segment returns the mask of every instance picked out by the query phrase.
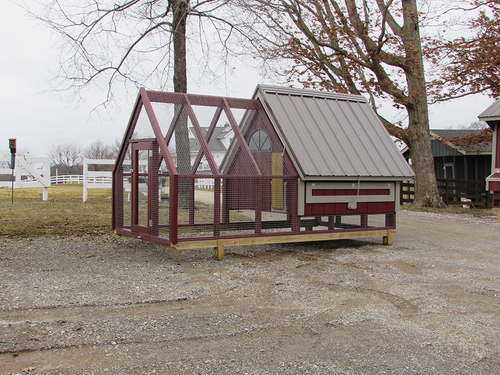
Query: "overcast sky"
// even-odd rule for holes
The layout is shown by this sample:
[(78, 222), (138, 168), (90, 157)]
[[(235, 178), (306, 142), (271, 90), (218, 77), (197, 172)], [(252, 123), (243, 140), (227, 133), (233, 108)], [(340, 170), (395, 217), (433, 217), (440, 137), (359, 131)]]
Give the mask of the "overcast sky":
[[(114, 108), (100, 117), (91, 110), (99, 103), (103, 93), (96, 91), (92, 97), (86, 97), (86, 103), (70, 103), (67, 95), (50, 92), (51, 71), (57, 68), (57, 50), (52, 47), (56, 39), (49, 30), (29, 18), (22, 9), (10, 0), (3, 1), (0, 18), (0, 155), (8, 149), (8, 138), (17, 138), (19, 150), (29, 150), (32, 156), (45, 156), (50, 146), (66, 142), (78, 143), (84, 148), (97, 139), (111, 145), (117, 138), (121, 139), (127, 123), (135, 98), (131, 98), (123, 103), (120, 109)], [(477, 120), (477, 116), (494, 101), (484, 96), (476, 96), (449, 103), (430, 107), (431, 128), (438, 129), (466, 126)], [(234, 76), (230, 78), (229, 86), (209, 84), (189, 84), (189, 91), (193, 93), (251, 98), (257, 83), (273, 83), (259, 76), (258, 72), (243, 67), (234, 70)], [(386, 113), (394, 113), (388, 107)]]

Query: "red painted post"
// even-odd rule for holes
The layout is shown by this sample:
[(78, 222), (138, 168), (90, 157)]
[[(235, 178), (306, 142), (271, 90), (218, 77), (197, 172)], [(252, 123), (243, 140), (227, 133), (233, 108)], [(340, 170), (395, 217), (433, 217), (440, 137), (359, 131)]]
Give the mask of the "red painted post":
[(171, 244), (178, 244), (178, 180), (179, 178), (177, 174), (175, 174), (170, 176), (170, 209), (169, 216), (170, 214), (169, 222), (170, 220), (169, 227), (169, 236)]
[(214, 181), (214, 232), (214, 236), (217, 240), (220, 237), (221, 225), (221, 179), (219, 178), (215, 178)]
[(330, 230), (334, 230), (335, 225), (334, 221), (334, 217), (332, 216), (328, 216), (328, 229)]
[(148, 170), (149, 179), (148, 183), (151, 184), (151, 196), (148, 198), (150, 211), (149, 212), (151, 223), (151, 236), (158, 236), (159, 232), (159, 187), (159, 149), (157, 141), (152, 141), (152, 155), (149, 159), (149, 163)]
[(300, 233), (300, 218), (298, 215), (298, 178), (295, 178), (293, 182), (292, 188), (291, 191), (291, 197), (295, 198), (291, 200), (291, 216), (292, 224), (291, 222), (292, 227), (292, 231), (295, 235)]
[(139, 198), (138, 189), (139, 184), (138, 177), (139, 165), (139, 161), (138, 151), (132, 147), (132, 160), (131, 189), (132, 193), (131, 200), (132, 198), (131, 217), (131, 224), (136, 226), (139, 222), (138, 202)]
[(112, 229), (115, 230), (118, 228), (122, 228), (124, 224), (123, 225), (124, 218), (123, 211), (124, 213), (123, 207), (124, 203), (123, 202), (123, 166), (121, 166), (112, 174), (113, 181), (112, 188)]
[(387, 216), (386, 217), (385, 224), (387, 228), (395, 228), (396, 226), (396, 214), (394, 213), (389, 213), (385, 215)]
[(196, 179), (192, 178), (189, 181), (189, 223), (190, 225), (194, 225), (195, 221), (195, 180)]
[(222, 223), (226, 224), (229, 223), (229, 205), (228, 207), (229, 201), (228, 203), (229, 195), (229, 187), (230, 181), (226, 176), (223, 181), (222, 192), (223, 190), (222, 203)]
[(256, 195), (254, 200), (255, 204), (255, 233), (257, 234), (261, 234), (262, 230), (262, 214), (263, 192), (263, 183), (262, 178), (257, 178), (256, 181), (257, 185), (255, 191), (256, 191)]
[(360, 218), (360, 226), (364, 228), (366, 228), (368, 225), (368, 215), (364, 214), (362, 214)]

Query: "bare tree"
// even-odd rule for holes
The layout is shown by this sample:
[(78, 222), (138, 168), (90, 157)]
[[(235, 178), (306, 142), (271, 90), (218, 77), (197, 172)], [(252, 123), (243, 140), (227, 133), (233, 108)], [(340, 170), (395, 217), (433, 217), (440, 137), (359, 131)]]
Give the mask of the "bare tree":
[(158, 1), (136, 0), (102, 0), (98, 1), (83, 0), (76, 3), (69, 0), (52, 0), (47, 3), (42, 12), (35, 13), (27, 11), (35, 18), (51, 28), (61, 38), (55, 45), (61, 49), (58, 70), (54, 72), (54, 90), (67, 90), (73, 93), (75, 98), (83, 97), (87, 88), (93, 85), (102, 89), (106, 94), (105, 105), (109, 104), (120, 93), (123, 86), (136, 90), (139, 85), (162, 91), (173, 84), (175, 92), (184, 92), (187, 88), (186, 51), (191, 45), (191, 54), (197, 59), (190, 76), (194, 76), (201, 71), (213, 73), (215, 79), (220, 66), (226, 64), (212, 58), (215, 51), (226, 58), (238, 55), (230, 49), (228, 41), (239, 28), (224, 19), (224, 8), (230, 0), (172, 0)]
[[(108, 105), (123, 86), (132, 87), (136, 90), (138, 86), (153, 87), (156, 91), (167, 88), (173, 71), (173, 86), (175, 92), (187, 92), (187, 69), (186, 58), (187, 42), (191, 40), (199, 45), (192, 53), (197, 54), (197, 66), (206, 74), (212, 64), (206, 51), (218, 48), (226, 58), (234, 53), (229, 48), (228, 41), (238, 28), (223, 18), (223, 8), (230, 0), (167, 0), (163, 1), (133, 0), (83, 0), (77, 3), (66, 0), (53, 0), (46, 6), (43, 14), (31, 14), (37, 19), (50, 26), (61, 39), (58, 44), (61, 48), (59, 69), (55, 74), (56, 83), (54, 89), (71, 91), (77, 99), (84, 94), (85, 89), (93, 85), (104, 87), (107, 94), (103, 106)], [(187, 124), (187, 117), (177, 123), (175, 134), (178, 168), (180, 173), (189, 173), (190, 154)], [(199, 21), (191, 35), (187, 35), (188, 19), (193, 18)], [(187, 190), (181, 186), (179, 190), (181, 198), (180, 207), (184, 206), (182, 197), (187, 195)], [(207, 31), (211, 32), (212, 38), (206, 38)], [(221, 65), (226, 66), (227, 60)]]
[(87, 158), (94, 159), (112, 159), (116, 157), (114, 150), (109, 146), (104, 144), (101, 140), (96, 140), (89, 145), (84, 151), (83, 156)]
[(488, 127), (487, 123), (483, 121), (475, 121), (470, 124), (468, 128), (470, 129), (481, 130), (487, 129)]
[(59, 169), (66, 174), (70, 175), (74, 173), (77, 168), (81, 166), (82, 152), (81, 146), (77, 144), (69, 143), (65, 143), (57, 145), (52, 145), (49, 149), (48, 154), (51, 159), (52, 163)]
[[(115, 159), (116, 155), (112, 147), (106, 145), (100, 140), (96, 140), (89, 145), (84, 151), (83, 156), (90, 159)], [(101, 165), (89, 164), (89, 170), (95, 171), (104, 170), (110, 170), (110, 166), (106, 165)]]
[[(112, 152), (115, 158), (117, 157), (121, 149), (121, 146), (122, 140), (116, 137), (111, 147)], [(131, 158), (130, 152), (127, 152), (127, 155), (125, 155), (125, 159), (128, 160), (132, 159)]]

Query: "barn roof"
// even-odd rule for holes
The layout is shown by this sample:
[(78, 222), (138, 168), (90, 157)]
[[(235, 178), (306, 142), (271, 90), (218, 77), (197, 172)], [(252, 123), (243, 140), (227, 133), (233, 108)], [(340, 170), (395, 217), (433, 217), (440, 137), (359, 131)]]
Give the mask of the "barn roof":
[(400, 154), (386, 130), (364, 97), (360, 96), (264, 85), (258, 85), (253, 98), (260, 99), (292, 158), (303, 179), (310, 179), (320, 177), (365, 177), (402, 178), (414, 176), (412, 170)]
[(492, 143), (485, 144), (481, 144), (476, 146), (470, 145), (471, 146), (466, 146), (460, 143), (456, 138), (460, 138), (465, 137), (472, 135), (478, 135), (483, 131), (478, 129), (431, 129), (430, 132), (431, 136), (437, 140), (442, 142), (444, 137), (446, 145), (450, 147), (463, 154), (471, 153), (476, 154), (486, 153), (487, 154), (492, 152)]
[[(223, 134), (228, 132), (223, 128), (214, 128), (213, 134), (208, 143), (210, 151), (215, 152), (224, 152), (228, 150), (226, 148), (220, 139), (223, 138)], [(189, 138), (190, 144), (190, 149), (191, 153), (198, 152), (201, 146), (197, 138)], [(206, 135), (208, 128), (206, 127), (201, 127), (203, 135)], [(195, 130), (192, 130), (193, 135)]]
[(498, 100), (497, 100), (479, 115), (478, 118), (482, 121), (487, 121), (485, 122), (492, 121), (496, 121), (500, 120), (500, 99)]

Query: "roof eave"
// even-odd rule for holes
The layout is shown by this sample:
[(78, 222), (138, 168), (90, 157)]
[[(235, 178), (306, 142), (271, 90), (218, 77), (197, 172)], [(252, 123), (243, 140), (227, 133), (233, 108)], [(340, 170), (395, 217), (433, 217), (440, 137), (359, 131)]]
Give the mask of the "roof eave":
[(283, 136), (281, 127), (276, 119), (272, 110), (268, 105), (265, 99), (261, 94), (262, 92), (260, 89), (264, 87), (273, 87), (271, 86), (258, 85), (255, 91), (253, 98), (259, 100), (265, 112), (277, 134), (280, 140), (284, 146), (301, 180), (305, 180), (305, 173), (301, 166), (298, 162), (296, 157), (286, 138)]
[(299, 89), (291, 87), (287, 87), (271, 85), (259, 84), (255, 90), (253, 98), (255, 99), (259, 92), (262, 92), (288, 94), (303, 96), (307, 96), (327, 98), (334, 98), (332, 99), (360, 102), (367, 103), (367, 99), (362, 95), (338, 93), (326, 91), (321, 91), (309, 89)]
[(487, 122), (488, 121), (498, 121), (500, 120), (500, 116), (496, 116), (490, 117), (492, 116), (486, 116), (484, 117), (478, 116), (479, 120)]
[(480, 120), (486, 122), (489, 127), (493, 130), (494, 130), (496, 124), (500, 121), (500, 117), (478, 117)]
[(469, 151), (465, 151), (464, 154), (465, 155), (492, 155), (492, 151), (482, 151), (478, 152), (473, 150)]
[(466, 155), (466, 151), (462, 148), (454, 144), (449, 142), (443, 141), (443, 137), (440, 136), (431, 130), (430, 131), (430, 135), (435, 139), (439, 141), (444, 145), (451, 148), (460, 153), (464, 155)]
[(412, 175), (400, 176), (306, 176), (301, 180), (308, 181), (354, 181), (359, 179), (361, 181), (405, 181), (414, 178), (413, 173)]

